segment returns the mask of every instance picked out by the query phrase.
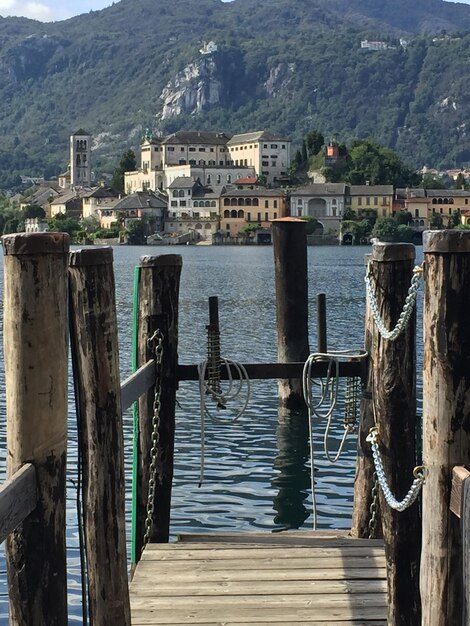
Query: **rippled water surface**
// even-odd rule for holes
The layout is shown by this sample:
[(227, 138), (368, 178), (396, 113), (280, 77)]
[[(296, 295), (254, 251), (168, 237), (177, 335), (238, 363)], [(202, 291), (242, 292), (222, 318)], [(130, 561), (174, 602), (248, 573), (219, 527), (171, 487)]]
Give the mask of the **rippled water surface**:
[[(255, 381), (252, 385), (253, 396), (245, 415), (234, 424), (206, 424), (205, 481), (198, 489), (200, 437), (199, 399), (197, 383), (181, 383), (178, 395), (177, 426), (171, 534), (208, 530), (281, 530), (287, 528), (310, 528), (312, 524), (307, 432), (304, 420), (278, 416), (275, 381)], [(130, 373), (131, 324), (133, 269), (142, 254), (180, 253), (183, 259), (180, 299), (179, 354), (180, 363), (195, 363), (205, 359), (208, 316), (208, 296), (219, 296), (222, 355), (243, 362), (276, 361), (276, 345), (273, 253), (270, 247), (189, 247), (122, 247), (114, 249), (117, 305), (120, 337), (120, 355), (122, 379)], [(364, 256), (368, 248), (310, 247), (308, 251), (311, 349), (315, 346), (316, 293), (327, 293), (328, 340), (330, 349), (361, 348), (363, 340), (364, 286)], [(339, 463), (333, 466), (326, 462), (321, 450), (322, 428), (315, 429), (315, 457), (319, 526), (325, 528), (344, 528), (350, 525), (353, 487), (355, 442), (350, 440)], [(67, 533), (70, 607), (70, 623), (81, 623), (81, 600), (77, 528), (75, 509), (76, 449), (73, 396), (70, 391)], [(125, 415), (125, 444), (128, 520), (130, 513), (130, 491), (132, 448), (132, 422), (130, 414)], [(0, 439), (3, 468), (5, 452), (5, 402), (2, 358), (0, 362)], [(0, 624), (7, 624), (7, 588), (3, 553), (0, 562)], [(335, 447), (342, 432), (340, 415), (331, 440)]]

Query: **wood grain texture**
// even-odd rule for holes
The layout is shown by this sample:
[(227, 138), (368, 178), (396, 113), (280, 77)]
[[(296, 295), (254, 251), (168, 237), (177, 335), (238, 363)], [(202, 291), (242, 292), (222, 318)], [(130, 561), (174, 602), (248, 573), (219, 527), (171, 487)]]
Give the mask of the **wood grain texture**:
[(461, 519), (463, 502), (463, 489), (465, 481), (470, 476), (470, 472), (463, 466), (455, 466), (452, 471), (452, 483), (449, 509), (459, 518)]
[[(162, 387), (160, 423), (156, 473), (155, 506), (151, 542), (168, 542), (169, 534), (174, 447), (176, 390), (177, 386), (176, 372), (177, 364), (179, 285), (183, 259), (178, 255), (164, 255), (156, 257), (142, 257), (140, 261), (140, 272), (138, 294), (137, 365), (141, 366), (154, 356), (148, 344), (148, 340), (156, 330), (160, 330), (163, 336), (163, 355), (161, 375)], [(139, 399), (139, 428), (136, 531), (136, 549), (138, 556), (141, 550), (144, 534), (149, 478), (150, 452), (152, 447), (152, 422), (155, 387), (154, 385)]]
[(463, 483), (462, 496), (461, 518), (462, 540), (463, 575), (463, 594), (464, 598), (463, 607), (463, 624), (466, 626), (470, 623), (470, 479), (468, 476)]
[[(231, 543), (231, 535), (227, 534), (227, 545), (217, 533), (206, 535), (210, 543), (185, 541), (180, 544), (159, 545), (153, 544), (148, 545), (137, 567), (131, 587), (132, 625), (147, 624), (274, 624), (309, 624), (342, 626), (356, 624), (366, 626), (386, 623), (386, 573), (384, 552), (380, 542), (327, 537), (319, 533), (317, 547), (312, 547), (315, 543), (315, 535), (309, 532), (306, 538), (311, 544), (303, 547), (281, 543), (282, 536), (269, 538), (273, 542), (279, 540), (279, 545), (254, 542), (258, 533), (248, 534), (251, 544)], [(155, 585), (156, 575), (161, 582)]]
[[(374, 483), (374, 474), (375, 470), (370, 445), (366, 440), (370, 430), (374, 425), (374, 420), (372, 400), (373, 371), (368, 358), (367, 363), (367, 371), (363, 394), (360, 407), (360, 421), (357, 448), (358, 452), (356, 464), (351, 532), (352, 536), (358, 538), (368, 538), (370, 533), (369, 524), (371, 516), (370, 509), (372, 502), (372, 490)], [(366, 298), (364, 337), (364, 349), (370, 355), (373, 345), (373, 319), (370, 307)], [(378, 511), (375, 532), (375, 537), (382, 537), (380, 511)], [(365, 262), (366, 268), (371, 255), (365, 255)]]
[[(421, 572), (421, 591), (424, 623), (430, 626), (460, 625), (462, 618), (462, 541), (459, 521), (449, 510), (453, 466), (470, 464), (470, 369), (469, 365), (470, 343), (470, 327), (468, 323), (468, 312), (470, 308), (470, 233), (462, 232), (455, 240), (454, 231), (444, 231), (432, 236), (431, 246), (425, 250), (424, 356), (423, 397), (423, 460), (428, 472), (423, 491), (423, 542)], [(444, 241), (450, 236), (447, 248)]]
[[(387, 482), (396, 499), (401, 500), (407, 493), (413, 480), (413, 470), (416, 464), (416, 356), (415, 352), (416, 334), (416, 316), (414, 312), (406, 328), (395, 341), (384, 339), (380, 334), (374, 321), (369, 317), (371, 336), (369, 358), (373, 409), (379, 433), (379, 443)], [(389, 598), (388, 622), (390, 626), (418, 626), (420, 622), (419, 572), (421, 541), (421, 533), (418, 502), (402, 512), (395, 511), (389, 507), (380, 489), (380, 509), (388, 572)], [(407, 244), (380, 244), (373, 247), (370, 267), (375, 294), (380, 314), (386, 328), (393, 329), (402, 311), (411, 282), (414, 263), (414, 247)]]
[(0, 488), (0, 542), (3, 542), (6, 538), (34, 509), (37, 503), (37, 487), (35, 467), (31, 464), (25, 464), (6, 481)]
[(4, 324), (3, 328), (7, 422), (7, 473), (10, 477), (26, 463), (35, 465), (37, 484), (37, 506), (18, 528), (9, 535), (6, 544), (10, 607), (10, 625), (15, 626), (62, 626), (67, 623), (66, 553), (65, 538), (65, 483), (68, 405), (67, 398), (68, 372), (67, 252), (69, 236), (59, 233), (40, 235), (11, 235), (3, 239), (4, 252)]
[(103, 626), (130, 625), (130, 612), (127, 569), (125, 524), (124, 450), (119, 372), (119, 354), (112, 249), (81, 249), (71, 254), (69, 270), (71, 309), (71, 343), (77, 396), (78, 435), (82, 464), (82, 486), (90, 619), (92, 624)]

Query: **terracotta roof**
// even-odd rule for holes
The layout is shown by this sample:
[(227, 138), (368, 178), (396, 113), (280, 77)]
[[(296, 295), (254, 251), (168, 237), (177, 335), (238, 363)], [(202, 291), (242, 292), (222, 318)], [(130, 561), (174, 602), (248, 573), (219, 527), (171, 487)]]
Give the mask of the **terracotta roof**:
[(252, 184), (256, 184), (257, 180), (257, 178), (255, 177), (246, 177), (244, 178), (240, 178), (235, 181), (234, 180), (235, 184), (245, 184), (247, 185)]

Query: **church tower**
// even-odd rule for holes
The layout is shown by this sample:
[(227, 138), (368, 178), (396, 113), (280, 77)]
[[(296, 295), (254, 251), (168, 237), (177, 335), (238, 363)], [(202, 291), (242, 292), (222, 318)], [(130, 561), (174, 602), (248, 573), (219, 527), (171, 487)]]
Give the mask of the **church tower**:
[(70, 136), (70, 181), (71, 187), (91, 187), (91, 135), (82, 129), (80, 129)]

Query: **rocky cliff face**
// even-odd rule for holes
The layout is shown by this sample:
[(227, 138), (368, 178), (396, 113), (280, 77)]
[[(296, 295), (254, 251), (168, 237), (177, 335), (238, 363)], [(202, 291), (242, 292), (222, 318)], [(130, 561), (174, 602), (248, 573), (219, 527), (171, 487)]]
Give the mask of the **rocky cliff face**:
[(220, 65), (221, 54), (215, 54), (205, 55), (188, 65), (171, 80), (167, 84), (162, 91), (160, 98), (163, 102), (162, 111), (158, 117), (163, 120), (175, 117), (184, 113), (192, 115), (206, 111), (213, 107), (223, 104), (227, 94)]
[(265, 92), (271, 97), (275, 97), (281, 94), (288, 85), (292, 78), (295, 72), (295, 63), (290, 63), (282, 62), (271, 68), (268, 80), (264, 84)]

